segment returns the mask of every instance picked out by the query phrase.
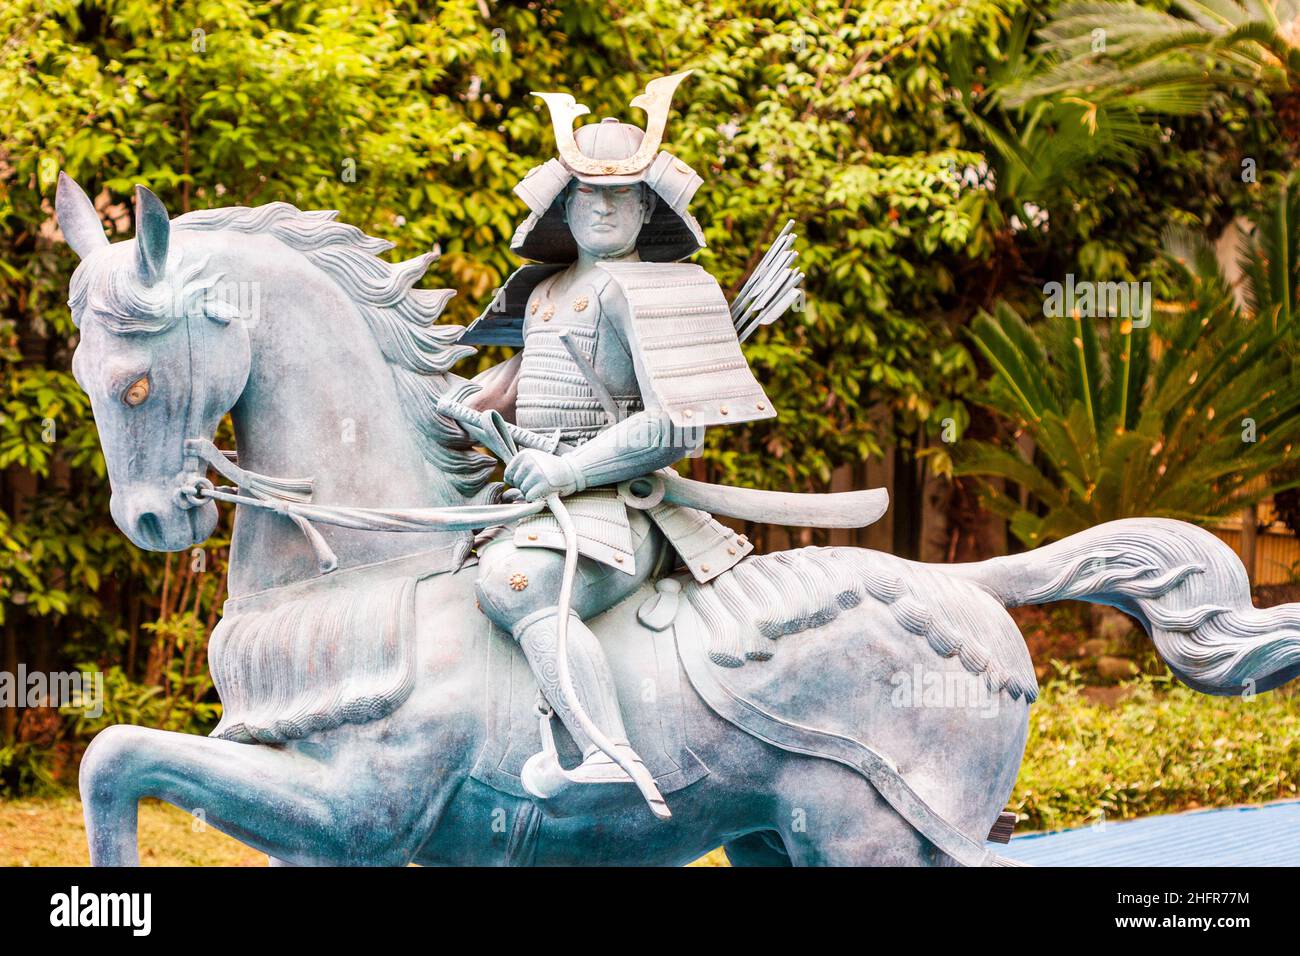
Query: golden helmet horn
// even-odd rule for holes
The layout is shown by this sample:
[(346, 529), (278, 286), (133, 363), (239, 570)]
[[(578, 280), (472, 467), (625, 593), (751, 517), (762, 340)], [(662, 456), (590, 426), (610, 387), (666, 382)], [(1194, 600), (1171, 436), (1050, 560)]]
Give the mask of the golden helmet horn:
[(654, 79), (647, 84), (644, 92), (633, 99), (630, 105), (646, 112), (647, 123), (641, 143), (633, 155), (620, 160), (597, 160), (583, 154), (577, 145), (574, 134), (574, 123), (577, 118), (590, 112), (587, 106), (577, 103), (572, 95), (565, 93), (531, 93), (544, 100), (550, 112), (558, 151), (562, 162), (572, 171), (583, 175), (596, 176), (635, 175), (647, 168), (654, 159), (662, 142), (672, 98), (677, 87), (693, 70)]

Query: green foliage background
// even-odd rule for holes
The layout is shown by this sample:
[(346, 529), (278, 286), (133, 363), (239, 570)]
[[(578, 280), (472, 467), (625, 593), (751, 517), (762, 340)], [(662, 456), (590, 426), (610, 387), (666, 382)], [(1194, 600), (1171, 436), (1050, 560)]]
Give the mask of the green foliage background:
[(1166, 678), (1140, 678), (1125, 687), (1129, 697), (1121, 707), (1098, 706), (1084, 698), (1078, 676), (1067, 669), (1045, 685), (1034, 709), (1024, 763), (1009, 805), (1018, 814), (1020, 831), (1048, 830), (1187, 809), (1295, 799), (1300, 786), (1296, 769), (1300, 762), (1300, 717), (1293, 692), (1282, 691), (1253, 698), (1207, 698)]
[(220, 600), (221, 541), (203, 577), (133, 548), (109, 522), (105, 474), (87, 402), (67, 371), (76, 336), (65, 302), (75, 256), (59, 242), (51, 219), (56, 174), (64, 169), (85, 186), (123, 239), (133, 233), (128, 192), (136, 182), (152, 187), (172, 211), (286, 199), (302, 207), (340, 209), (341, 219), (394, 242), (396, 260), (441, 247), (427, 284), (458, 289), (449, 320), (466, 323), (516, 264), (507, 244), (525, 209), (510, 187), (554, 150), (547, 119), (529, 90), (570, 90), (597, 115), (628, 116), (627, 102), (653, 77), (692, 68), (670, 121), (667, 146), (705, 176), (694, 206), (710, 244), (697, 260), (735, 289), (788, 217), (799, 221), (809, 306), (756, 336), (746, 351), (781, 412), (779, 421), (712, 435), (703, 467), (710, 477), (758, 487), (826, 489), (833, 468), (899, 450), (907, 462), (949, 418), (964, 432), (979, 368), (962, 331), (980, 310), (1003, 298), (1038, 308), (1042, 283), (1074, 270), (1096, 280), (1167, 279), (1158, 237), (1168, 223), (1214, 230), (1252, 202), (1238, 170), (1247, 151), (1266, 178), (1290, 161), (1270, 100), (1244, 89), (1214, 101), (1214, 108), (1163, 121), (1123, 102), (1092, 126), (1087, 105), (1052, 98), (1013, 102), (999, 93), (1036, 67), (1030, 36), (1055, 4), (1002, 0), (528, 2), (375, 0), (9, 0), (0, 11), (0, 601), (9, 652), (29, 663), (123, 665), (122, 681), (163, 684), (162, 704), (142, 694), (136, 719), (205, 719), (202, 655), (193, 651)]

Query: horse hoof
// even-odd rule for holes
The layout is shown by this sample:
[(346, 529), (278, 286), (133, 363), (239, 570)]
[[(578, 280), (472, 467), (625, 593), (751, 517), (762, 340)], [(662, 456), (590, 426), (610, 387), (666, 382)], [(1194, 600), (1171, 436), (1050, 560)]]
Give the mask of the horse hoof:
[(554, 754), (543, 751), (535, 754), (526, 760), (521, 770), (520, 777), (523, 788), (534, 797), (541, 799), (548, 799), (558, 794), (568, 787), (570, 783)]

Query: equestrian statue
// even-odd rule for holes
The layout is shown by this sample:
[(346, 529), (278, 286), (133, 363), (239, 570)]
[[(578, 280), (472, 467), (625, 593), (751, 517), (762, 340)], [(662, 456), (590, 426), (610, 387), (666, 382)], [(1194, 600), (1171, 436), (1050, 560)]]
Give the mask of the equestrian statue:
[[(1300, 674), (1300, 604), (1256, 610), (1242, 564), (1211, 532), (1163, 518), (1116, 520), (1027, 553), (970, 564), (928, 565), (858, 548), (808, 548), (760, 556), (727, 521), (854, 529), (878, 520), (888, 504), (884, 490), (811, 495), (728, 487), (684, 479), (672, 466), (701, 450), (706, 429), (778, 416), (744, 357), (743, 342), (800, 303), (802, 277), (789, 223), (729, 304), (716, 279), (687, 259), (706, 244), (689, 206), (702, 178), (662, 146), (672, 98), (685, 73), (652, 80), (632, 104), (646, 115), (645, 129), (613, 118), (574, 126), (588, 110), (566, 93), (545, 93), (558, 151), (514, 188), (529, 210), (510, 246), (524, 260), (468, 329), (436, 321), (453, 292), (414, 288), (437, 256), (387, 263), (388, 243), (288, 202), (190, 212), (173, 220), (152, 192), (137, 186), (135, 239), (110, 245), (87, 193), (62, 174), (55, 203), (61, 232), (80, 260), (69, 301), (80, 335), (72, 371), (90, 397), (112, 488), (112, 518), (136, 546), (166, 552), (200, 547), (216, 527), (218, 501), (237, 505), (223, 617), (209, 640), (209, 661), (223, 716), (209, 738), (123, 725), (101, 731), (82, 759), (81, 788), (93, 864), (137, 863), (137, 802), (148, 796), (172, 802), (283, 864), (682, 864), (721, 844), (734, 865), (1007, 865), (986, 843), (1017, 777), (1038, 682), (1008, 607), (1069, 598), (1114, 606), (1139, 620), (1178, 679), (1207, 694), (1266, 692)], [(467, 380), (451, 369), (483, 344), (517, 349), (509, 360)], [(219, 451), (211, 439), (229, 412), (238, 453)]]

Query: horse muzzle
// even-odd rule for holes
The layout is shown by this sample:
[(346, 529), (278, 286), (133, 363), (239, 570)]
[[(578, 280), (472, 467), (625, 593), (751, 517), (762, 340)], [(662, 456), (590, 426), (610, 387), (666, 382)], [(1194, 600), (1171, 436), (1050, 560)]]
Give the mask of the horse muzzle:
[(133, 487), (113, 492), (109, 509), (117, 526), (135, 545), (145, 550), (165, 552), (179, 551), (201, 543), (214, 532), (219, 515), (213, 501), (181, 501), (175, 491)]

